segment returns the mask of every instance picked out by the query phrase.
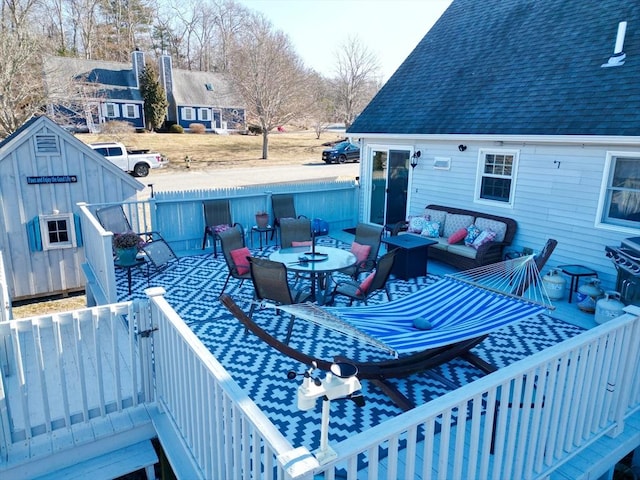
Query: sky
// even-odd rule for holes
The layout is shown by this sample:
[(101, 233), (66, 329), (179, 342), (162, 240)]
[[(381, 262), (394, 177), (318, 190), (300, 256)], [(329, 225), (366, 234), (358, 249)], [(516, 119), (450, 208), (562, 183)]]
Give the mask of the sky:
[(453, 0), (239, 0), (239, 3), (252, 10), (261, 12), (270, 20), (275, 28), (282, 31), (288, 35), (297, 52), (307, 66), (328, 77), (333, 76), (335, 65), (335, 54), (350, 35), (359, 38), (378, 59), (381, 69), (381, 80), (386, 81), (402, 63), (450, 4)]

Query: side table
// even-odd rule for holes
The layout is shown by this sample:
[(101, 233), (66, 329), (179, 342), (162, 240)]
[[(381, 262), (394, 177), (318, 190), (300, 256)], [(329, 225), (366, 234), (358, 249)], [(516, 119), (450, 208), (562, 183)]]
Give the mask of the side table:
[(260, 248), (261, 251), (263, 248), (263, 235), (264, 237), (264, 243), (266, 247), (268, 244), (268, 237), (270, 232), (273, 239), (275, 235), (275, 244), (278, 245), (278, 235), (277, 230), (274, 226), (268, 225), (265, 227), (260, 227), (255, 225), (251, 227), (251, 237), (250, 235), (251, 249), (254, 245), (254, 233), (258, 233)]
[(115, 267), (120, 268), (126, 270), (128, 286), (128, 292), (130, 296), (132, 292), (132, 277), (131, 270), (134, 268), (140, 268), (145, 262), (144, 258), (137, 257), (134, 262), (122, 262), (117, 259), (114, 263)]
[(594, 270), (590, 268), (580, 265), (560, 265), (556, 268), (558, 268), (566, 275), (570, 276), (570, 288), (569, 292), (568, 303), (572, 303), (572, 293), (578, 291), (578, 285), (580, 277), (598, 277), (598, 273)]
[(422, 276), (426, 276), (427, 272), (428, 248), (438, 242), (420, 235), (408, 234), (385, 237), (381, 241), (387, 245), (388, 250), (395, 248), (399, 249), (395, 257), (391, 273), (398, 278), (405, 280), (416, 277)]

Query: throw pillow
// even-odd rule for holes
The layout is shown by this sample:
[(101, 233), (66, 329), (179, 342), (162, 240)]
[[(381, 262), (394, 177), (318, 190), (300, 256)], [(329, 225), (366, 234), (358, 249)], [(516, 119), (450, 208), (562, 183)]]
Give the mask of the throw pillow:
[(474, 223), (479, 227), (481, 231), (489, 230), (496, 233), (495, 241), (500, 242), (504, 241), (507, 229), (506, 223), (500, 221), (478, 217), (477, 217)]
[(440, 231), (440, 223), (433, 221), (426, 222), (422, 231), (420, 235), (432, 238), (438, 238)]
[(473, 242), (471, 246), (477, 250), (480, 246), (486, 243), (490, 242), (494, 240), (496, 236), (496, 232), (491, 231), (489, 230), (485, 230), (480, 233)]
[(363, 245), (358, 243), (354, 241), (351, 246), (350, 252), (354, 254), (357, 260), (357, 263), (360, 264), (365, 261), (366, 261), (369, 255), (371, 250), (371, 246), (367, 245)]
[(475, 224), (472, 224), (467, 227), (467, 234), (464, 240), (465, 245), (470, 246), (471, 246), (476, 238), (480, 235), (481, 231)]
[(424, 215), (430, 219), (428, 220), (440, 222), (441, 227), (440, 236), (444, 236), (443, 234), (447, 213), (446, 211), (431, 209), (425, 208)]
[(220, 224), (222, 225), (217, 225), (212, 227), (214, 232), (217, 234), (225, 231), (232, 227), (229, 226), (231, 225), (225, 224)]
[(291, 244), (292, 247), (312, 246), (312, 241), (292, 241)]
[(429, 216), (410, 216), (408, 224), (408, 233), (421, 233), (427, 220), (429, 220)]
[(448, 243), (451, 244), (455, 244), (460, 242), (465, 239), (465, 238), (467, 234), (467, 228), (463, 227), (458, 230), (452, 234), (448, 237)]
[(250, 255), (250, 250), (246, 247), (233, 250), (230, 253), (236, 267), (237, 272), (240, 276), (250, 272), (249, 264), (247, 259)]
[(368, 293), (370, 287), (375, 276), (375, 271), (371, 273), (360, 283), (358, 290), (357, 288), (356, 293), (358, 295), (362, 295)]

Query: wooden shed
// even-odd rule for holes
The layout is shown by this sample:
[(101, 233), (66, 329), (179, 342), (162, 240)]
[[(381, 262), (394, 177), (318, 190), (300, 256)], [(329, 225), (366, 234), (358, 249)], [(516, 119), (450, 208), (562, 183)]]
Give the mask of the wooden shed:
[(134, 198), (145, 186), (115, 166), (45, 116), (32, 118), (0, 144), (0, 249), (3, 255), (10, 299), (17, 300), (60, 294), (83, 290), (85, 282), (81, 267), (84, 260), (82, 234), (77, 209), (77, 202), (98, 203), (117, 202)]

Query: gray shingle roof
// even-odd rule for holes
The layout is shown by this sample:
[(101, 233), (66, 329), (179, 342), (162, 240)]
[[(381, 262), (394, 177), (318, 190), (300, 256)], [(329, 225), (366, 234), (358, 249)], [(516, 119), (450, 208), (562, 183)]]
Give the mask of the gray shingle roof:
[[(351, 126), (349, 133), (448, 134), (593, 135), (640, 135), (640, 2), (633, 0), (455, 0), (452, 4)], [(621, 67), (601, 68), (613, 53), (618, 27), (620, 21), (628, 21), (624, 46), (627, 62)]]
[[(176, 103), (182, 105), (227, 107), (232, 108), (240, 107), (244, 104), (230, 88), (229, 82), (223, 74), (217, 73), (173, 69), (173, 93)], [(211, 90), (207, 90), (206, 85), (211, 85)]]

